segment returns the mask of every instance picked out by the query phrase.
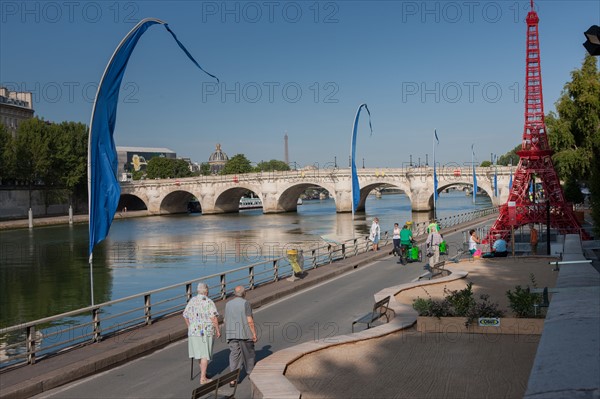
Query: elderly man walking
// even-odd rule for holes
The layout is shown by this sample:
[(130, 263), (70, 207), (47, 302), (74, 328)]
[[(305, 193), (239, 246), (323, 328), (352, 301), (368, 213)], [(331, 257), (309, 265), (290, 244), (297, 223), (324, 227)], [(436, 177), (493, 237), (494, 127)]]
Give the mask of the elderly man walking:
[[(225, 319), (226, 339), (230, 350), (229, 363), (230, 371), (234, 371), (243, 365), (248, 376), (254, 367), (255, 359), (255, 353), (254, 344), (257, 340), (257, 338), (252, 311), (250, 304), (245, 298), (245, 288), (242, 286), (237, 286), (234, 290), (235, 297), (226, 304), (225, 311)], [(237, 381), (231, 381), (230, 386), (234, 387)]]
[(429, 254), (430, 252), (432, 255), (429, 262), (429, 266), (432, 267), (439, 262), (440, 253), (439, 246), (442, 243), (443, 239), (439, 232), (436, 230), (430, 232), (426, 241), (426, 245)]

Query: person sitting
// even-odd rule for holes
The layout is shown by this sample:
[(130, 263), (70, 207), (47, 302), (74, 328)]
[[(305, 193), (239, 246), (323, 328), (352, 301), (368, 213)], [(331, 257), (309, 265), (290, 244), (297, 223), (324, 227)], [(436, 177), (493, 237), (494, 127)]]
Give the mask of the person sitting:
[(498, 234), (497, 236), (496, 234), (496, 239), (493, 244), (491, 250), (494, 255), (494, 257), (505, 257), (508, 255), (507, 248), (507, 242)]
[(469, 251), (471, 255), (475, 255), (474, 254), (477, 250), (477, 244), (480, 244), (480, 240), (477, 235), (475, 230), (471, 229), (469, 232)]

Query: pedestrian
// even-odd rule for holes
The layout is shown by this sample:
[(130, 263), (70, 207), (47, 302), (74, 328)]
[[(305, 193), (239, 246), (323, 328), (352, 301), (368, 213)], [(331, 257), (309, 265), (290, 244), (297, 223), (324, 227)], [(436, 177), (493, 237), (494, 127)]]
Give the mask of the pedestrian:
[(436, 219), (431, 219), (430, 223), (427, 228), (427, 234), (429, 234), (434, 231), (438, 231), (439, 233), (440, 229), (439, 224), (438, 224)]
[(369, 238), (372, 241), (373, 245), (372, 250), (374, 251), (379, 251), (378, 244), (380, 240), (380, 231), (379, 220), (376, 216), (373, 221), (371, 226)]
[(397, 256), (401, 255), (400, 248), (400, 230), (399, 225), (398, 223), (394, 223), (393, 234), (392, 238), (393, 240), (393, 249), (392, 254)]
[(200, 371), (200, 384), (204, 384), (212, 381), (206, 375), (208, 364), (212, 357), (212, 351), (214, 336), (220, 338), (220, 332), (218, 322), (218, 313), (215, 304), (208, 296), (208, 286), (204, 283), (199, 283), (197, 289), (198, 295), (190, 299), (185, 308), (183, 314), (188, 330), (188, 348), (189, 358), (199, 359)]
[(535, 228), (535, 226), (532, 222), (529, 227), (530, 227), (530, 236), (531, 254), (533, 255), (537, 255), (538, 236), (538, 232)]
[(472, 256), (477, 250), (477, 244), (480, 244), (480, 240), (477, 235), (475, 230), (472, 228), (469, 232), (469, 251)]
[(409, 256), (408, 252), (410, 247), (411, 247), (413, 235), (411, 230), (409, 229), (407, 224), (405, 224), (402, 229), (400, 233), (401, 258), (401, 263), (406, 264), (407, 258)]
[[(241, 285), (234, 288), (234, 298), (227, 303), (225, 309), (225, 317), (226, 339), (230, 350), (229, 363), (230, 372), (243, 367), (248, 375), (253, 371), (255, 360), (255, 350), (254, 345), (257, 340), (256, 331), (251, 306), (249, 302), (245, 299), (245, 288)], [(230, 386), (234, 388), (238, 381), (231, 381)]]
[(442, 243), (443, 239), (439, 232), (436, 230), (434, 230), (429, 233), (426, 242), (427, 253), (432, 255), (430, 258), (429, 264), (431, 267), (436, 265), (439, 261), (440, 255), (439, 245)]

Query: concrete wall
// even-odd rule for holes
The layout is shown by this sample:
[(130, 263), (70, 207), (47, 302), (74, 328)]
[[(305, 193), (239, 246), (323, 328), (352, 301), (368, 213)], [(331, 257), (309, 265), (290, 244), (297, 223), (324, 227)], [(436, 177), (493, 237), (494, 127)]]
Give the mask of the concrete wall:
[[(68, 197), (64, 190), (32, 190), (31, 195), (31, 206), (34, 218), (36, 217), (62, 215), (68, 214)], [(5, 219), (20, 219), (28, 217), (30, 198), (29, 190), (25, 189), (10, 189), (0, 188), (0, 220)], [(48, 198), (48, 204), (46, 204), (46, 198)]]

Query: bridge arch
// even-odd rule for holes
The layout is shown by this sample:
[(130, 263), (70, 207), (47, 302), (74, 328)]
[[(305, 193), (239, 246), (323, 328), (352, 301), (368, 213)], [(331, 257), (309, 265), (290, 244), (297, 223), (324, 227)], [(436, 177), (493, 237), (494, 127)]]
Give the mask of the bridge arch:
[[(327, 189), (317, 184), (307, 183), (299, 183), (291, 186), (283, 191), (280, 195), (277, 200), (277, 208), (282, 210), (285, 212), (292, 212), (297, 211), (297, 202), (303, 192), (310, 188), (317, 187)], [(329, 194), (333, 197), (332, 193)]]
[(259, 188), (249, 185), (243, 185), (223, 190), (215, 194), (214, 211), (213, 213), (232, 213), (239, 212), (239, 207), (240, 199), (249, 191), (254, 193), (262, 199), (261, 192)]
[(121, 211), (125, 209), (130, 210), (128, 211), (148, 210), (147, 203), (143, 199), (136, 195), (132, 194), (122, 194), (119, 199), (119, 203), (117, 207), (117, 211)]
[(396, 188), (402, 191), (404, 195), (406, 195), (410, 202), (411, 200), (410, 191), (407, 191), (408, 188), (400, 182), (396, 181), (391, 181), (373, 181), (366, 184), (360, 188), (360, 196), (359, 203), (357, 207), (356, 211), (360, 212), (365, 211), (366, 207), (366, 200), (371, 191), (381, 188)]
[(171, 192), (164, 196), (160, 203), (159, 210), (159, 214), (167, 214), (188, 213), (188, 205), (191, 200), (195, 197), (191, 192), (183, 190), (176, 190)]

